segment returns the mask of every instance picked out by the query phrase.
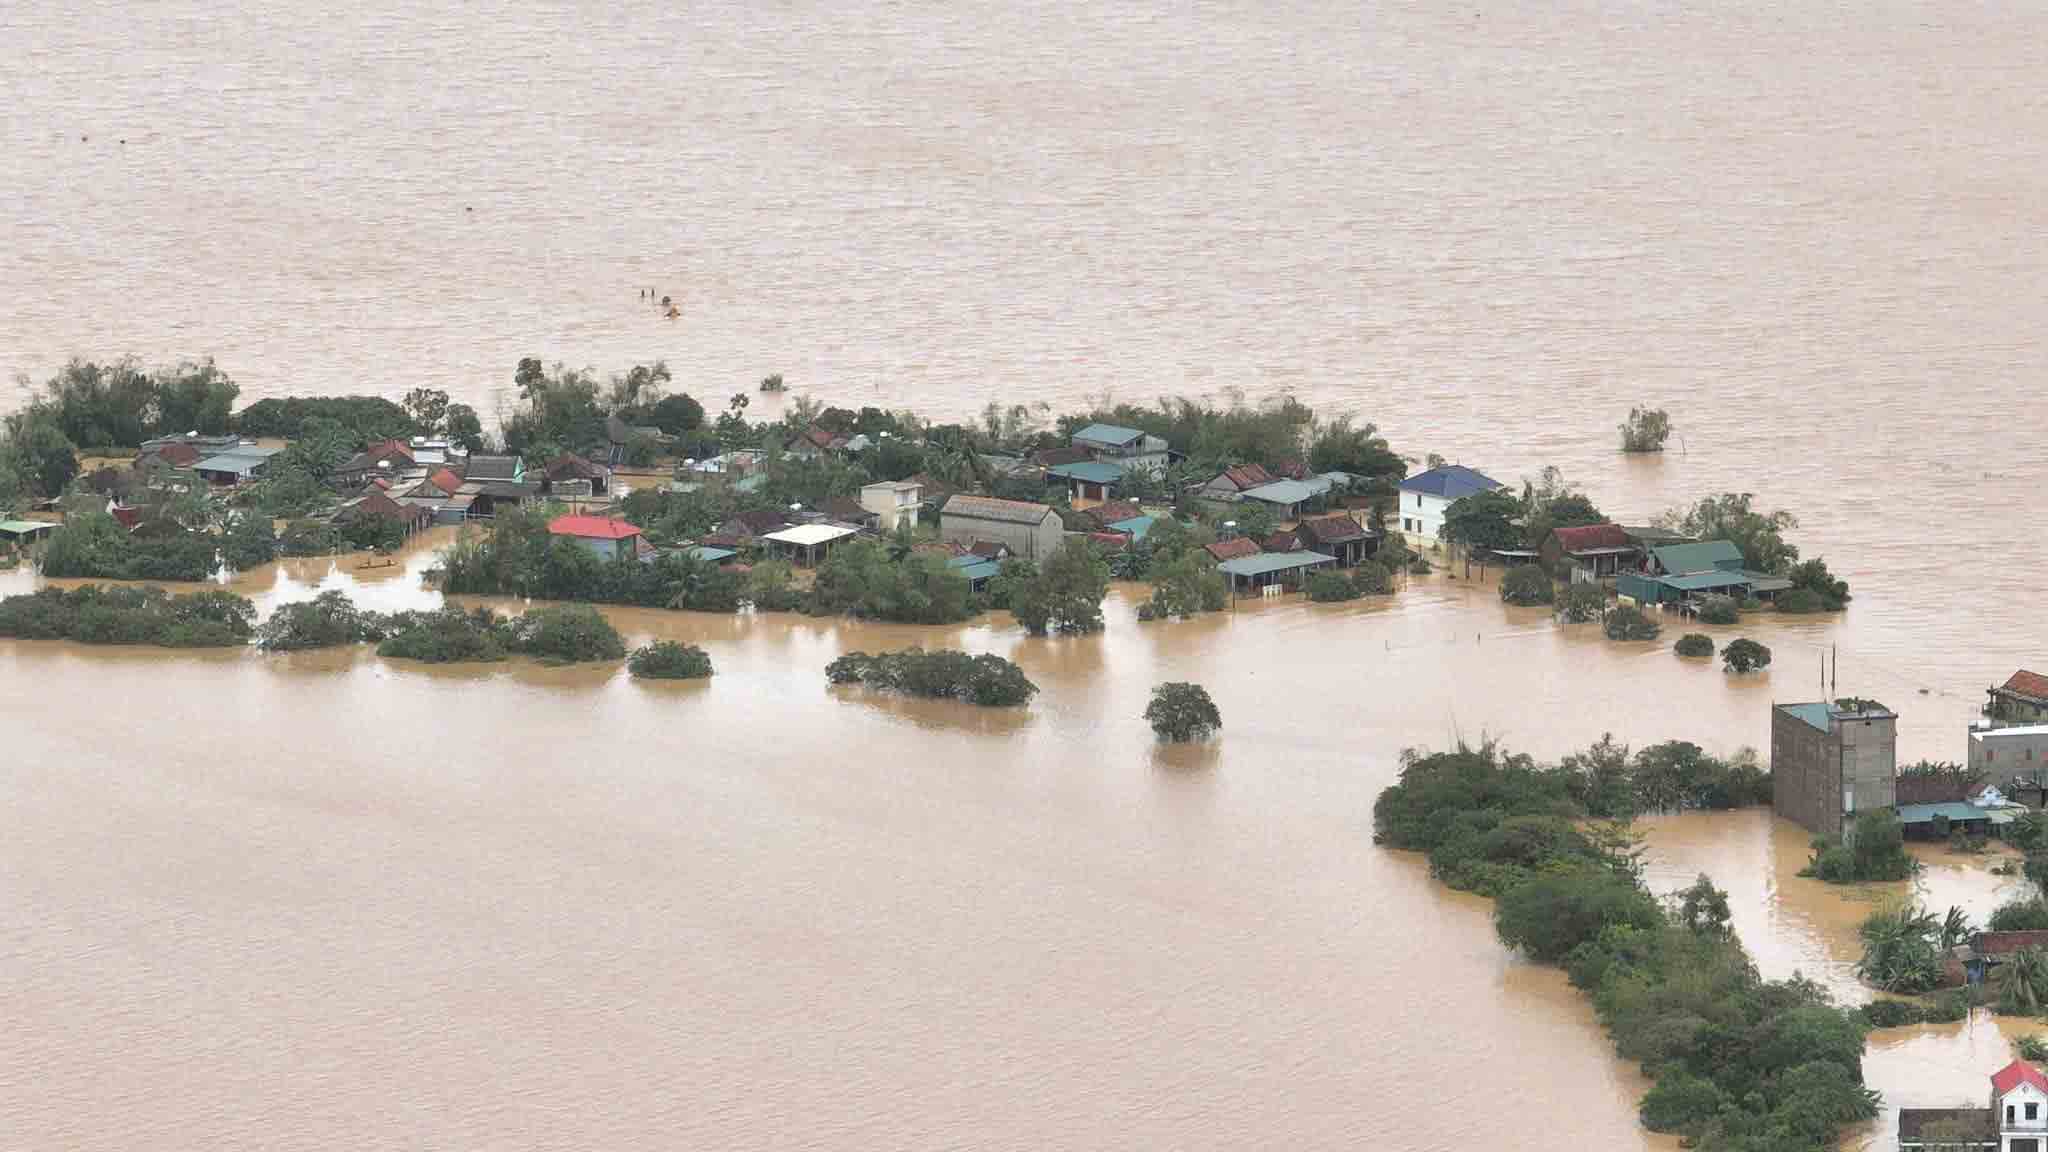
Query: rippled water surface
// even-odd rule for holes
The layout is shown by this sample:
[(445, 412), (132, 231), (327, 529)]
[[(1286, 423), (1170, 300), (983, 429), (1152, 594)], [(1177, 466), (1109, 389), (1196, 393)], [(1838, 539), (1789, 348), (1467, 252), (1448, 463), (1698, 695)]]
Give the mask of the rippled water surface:
[[(1140, 628), (1120, 591), (1103, 638), (1030, 642), (1000, 618), (953, 630), (620, 612), (622, 628), (703, 643), (721, 671), (709, 685), (648, 688), (612, 669), (419, 671), (362, 654), (189, 656), (26, 644), (0, 647), (0, 812), (1, 1145), (32, 1147), (1034, 1148), (1663, 1148), (1634, 1124), (1639, 1083), (1561, 978), (1501, 952), (1484, 902), (1443, 892), (1418, 862), (1371, 848), (1369, 810), (1401, 747), (1487, 732), (1548, 756), (1599, 736), (1762, 745), (1770, 701), (1812, 696), (1822, 649), (1839, 648), (1842, 686), (1900, 709), (1902, 755), (1955, 757), (1983, 687), (2040, 656), (2044, 389), (2044, 15), (2023, 5), (1405, 5), (213, 4), (0, 5), (0, 367), (40, 380), (69, 354), (216, 355), (246, 396), (436, 385), (495, 412), (521, 354), (610, 369), (659, 355), (712, 403), (772, 370), (821, 398), (965, 415), (987, 402), (1279, 393), (1376, 420), (1404, 452), (1439, 452), (1511, 480), (1556, 463), (1623, 519), (1731, 487), (1800, 516), (1796, 539), (1855, 585), (1844, 617), (1749, 625), (1778, 663), (1745, 682), (1499, 606), (1492, 588), (1437, 576), (1368, 606), (1255, 605), (1225, 619)], [(1806, 971), (1853, 999), (1854, 923), (1877, 898), (1800, 881), (1803, 836), (1755, 813), (1651, 823), (1658, 886), (1714, 874), (1767, 975)], [(1008, 653), (1046, 689), (1027, 714), (1001, 717), (829, 691), (819, 669), (838, 652), (914, 642)], [(1890, 1105), (1970, 1102), (2006, 1047), (1984, 1023), (1878, 1034), (1865, 1064)], [(418, 603), (431, 543), (388, 571), (300, 561), (240, 581), (265, 606), (338, 585), (379, 608)], [(1208, 684), (1229, 725), (1211, 748), (1162, 754), (1136, 717), (1152, 682)], [(2009, 883), (1982, 862), (1930, 854), (1924, 896), (1987, 913)], [(1638, 401), (1669, 408), (1679, 433), (1663, 458), (1622, 460), (1613, 424)], [(676, 295), (685, 316), (665, 322), (635, 299), (640, 286)]]

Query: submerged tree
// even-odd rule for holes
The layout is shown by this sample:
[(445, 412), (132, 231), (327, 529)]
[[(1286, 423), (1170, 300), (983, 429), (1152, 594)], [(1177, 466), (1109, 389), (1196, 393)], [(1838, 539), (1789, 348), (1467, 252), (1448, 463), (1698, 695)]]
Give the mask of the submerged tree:
[(1670, 432), (1670, 422), (1665, 409), (1632, 408), (1626, 421), (1620, 425), (1623, 451), (1633, 453), (1662, 452)]

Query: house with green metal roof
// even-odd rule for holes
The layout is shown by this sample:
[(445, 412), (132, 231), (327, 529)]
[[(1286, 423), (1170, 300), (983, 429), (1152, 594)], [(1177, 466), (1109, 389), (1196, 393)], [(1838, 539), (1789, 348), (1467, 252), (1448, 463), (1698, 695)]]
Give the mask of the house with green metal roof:
[(1732, 542), (1724, 539), (1664, 545), (1650, 548), (1646, 568), (1650, 574), (1675, 576), (1709, 572), (1742, 571), (1743, 558), (1740, 549)]
[(1649, 547), (1643, 573), (1621, 573), (1616, 580), (1616, 592), (1647, 604), (1682, 603), (1711, 595), (1766, 599), (1792, 586), (1786, 578), (1744, 569), (1741, 551), (1731, 540), (1710, 540)]
[(1298, 588), (1310, 570), (1320, 566), (1336, 564), (1335, 558), (1318, 552), (1304, 550), (1291, 552), (1263, 552), (1227, 559), (1217, 565), (1217, 570), (1230, 579), (1233, 596), (1246, 592), (1263, 590), (1269, 587), (1284, 589)]
[(1086, 452), (1093, 460), (1112, 462), (1127, 468), (1165, 469), (1170, 457), (1168, 445), (1164, 439), (1133, 428), (1099, 423), (1093, 423), (1079, 430), (1071, 438), (1072, 447)]

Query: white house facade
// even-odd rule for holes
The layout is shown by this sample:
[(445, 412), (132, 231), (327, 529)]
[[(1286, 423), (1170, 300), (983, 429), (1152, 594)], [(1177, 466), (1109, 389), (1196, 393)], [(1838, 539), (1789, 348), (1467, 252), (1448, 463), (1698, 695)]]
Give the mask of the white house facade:
[(1465, 496), (1501, 488), (1500, 483), (1475, 470), (1458, 465), (1442, 465), (1402, 480), (1398, 494), (1398, 529), (1413, 542), (1433, 547), (1439, 539), (1447, 507)]

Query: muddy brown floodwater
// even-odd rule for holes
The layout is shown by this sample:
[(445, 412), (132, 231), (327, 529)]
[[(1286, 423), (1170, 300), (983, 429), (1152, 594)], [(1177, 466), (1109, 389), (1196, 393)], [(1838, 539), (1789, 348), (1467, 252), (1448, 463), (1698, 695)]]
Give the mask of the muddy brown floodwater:
[[(1770, 701), (1813, 696), (1820, 652), (1840, 648), (1841, 687), (1899, 709), (1902, 755), (1956, 758), (1982, 688), (2042, 656), (2044, 438), (2048, 12), (1910, 0), (1857, 10), (1718, 0), (1674, 6), (1270, 3), (463, 3), (27, 0), (0, 7), (2, 378), (45, 378), (68, 355), (216, 356), (254, 397), (438, 385), (494, 416), (523, 354), (613, 370), (659, 356), (711, 404), (773, 370), (819, 398), (969, 416), (984, 404), (1282, 391), (1378, 422), (1404, 453), (1442, 453), (1512, 482), (1554, 463), (1624, 520), (1729, 488), (1800, 516), (1795, 539), (1855, 585), (1845, 616), (1744, 626), (1777, 652), (1770, 672), (1743, 681), (1499, 606), (1492, 589), (1438, 576), (1363, 606), (1260, 605), (1186, 625), (1139, 627), (1121, 590), (1101, 638), (1031, 642), (999, 618), (952, 630), (618, 612), (627, 631), (702, 642), (720, 669), (710, 684), (653, 688), (611, 669), (413, 669), (354, 652), (285, 658), (0, 645), (0, 1148), (1400, 1149), (1665, 1147), (1636, 1126), (1637, 1080), (1560, 977), (1503, 953), (1485, 907), (1370, 844), (1369, 807), (1404, 747), (1487, 733), (1547, 757), (1599, 737), (1762, 745)], [(1853, 1000), (1854, 922), (1883, 893), (1826, 891), (1797, 878), (1802, 836), (1748, 812), (1650, 824), (1659, 886), (1706, 871), (1734, 894), (1739, 931), (1768, 975), (1806, 971)], [(820, 670), (838, 652), (915, 642), (1009, 653), (1046, 689), (1027, 712), (999, 715), (829, 691)], [(1974, 1101), (2006, 1051), (1993, 1024), (1879, 1033), (1865, 1065), (1890, 1106)], [(420, 549), (389, 571), (299, 561), (237, 582), (266, 607), (334, 585), (379, 609), (423, 602)], [(1137, 718), (1151, 683), (1204, 682), (1229, 723), (1210, 748), (1162, 754)], [(1938, 853), (1918, 885), (1931, 902), (1988, 911), (2008, 881)], [(1634, 402), (1669, 408), (1678, 432), (1662, 458), (1620, 459), (1613, 427)], [(678, 297), (673, 323), (635, 298), (644, 285)]]

